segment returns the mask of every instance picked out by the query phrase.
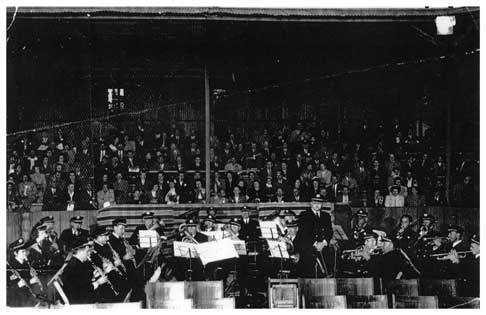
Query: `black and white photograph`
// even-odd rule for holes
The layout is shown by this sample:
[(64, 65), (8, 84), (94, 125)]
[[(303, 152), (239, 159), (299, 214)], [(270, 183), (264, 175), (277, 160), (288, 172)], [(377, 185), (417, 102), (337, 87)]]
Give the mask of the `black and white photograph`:
[(5, 5), (5, 132), (6, 186), (4, 243), (6, 256), (5, 306), (13, 312), (28, 309), (115, 309), (127, 312), (139, 309), (421, 309), (480, 308), (480, 6), (430, 5), (424, 1), (422, 5), (339, 7), (339, 3), (325, 7), (288, 7), (277, 2), (272, 6), (136, 6), (105, 6)]

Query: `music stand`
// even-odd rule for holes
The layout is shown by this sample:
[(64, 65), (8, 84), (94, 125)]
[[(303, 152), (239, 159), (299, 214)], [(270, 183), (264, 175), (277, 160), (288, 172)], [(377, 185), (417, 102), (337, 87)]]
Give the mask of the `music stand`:
[(287, 250), (287, 246), (285, 242), (281, 241), (269, 240), (267, 238), (267, 241), (270, 253), (270, 257), (273, 258), (279, 258), (280, 260), (280, 265), (279, 278), (281, 279), (285, 278), (283, 276), (284, 273), (283, 268), (284, 259), (288, 259), (291, 257), (290, 256)]
[(157, 246), (160, 237), (156, 230), (140, 230), (139, 233), (139, 244), (140, 248), (152, 248)]
[(276, 222), (272, 221), (267, 221), (259, 220), (260, 229), (261, 233), (261, 237), (265, 239), (269, 239), (273, 240), (278, 238), (279, 236)]
[(196, 244), (175, 241), (173, 242), (174, 252), (174, 257), (179, 257), (187, 259), (189, 259), (189, 268), (187, 271), (187, 281), (192, 281), (192, 259), (195, 258), (199, 258), (199, 254), (197, 252), (196, 248)]

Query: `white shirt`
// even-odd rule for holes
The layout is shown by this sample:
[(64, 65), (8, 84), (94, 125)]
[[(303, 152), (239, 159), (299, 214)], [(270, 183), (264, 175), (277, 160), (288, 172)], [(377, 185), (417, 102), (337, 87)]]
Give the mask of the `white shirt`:
[(458, 244), (462, 242), (462, 240), (459, 240), (455, 241), (452, 245), (453, 248), (455, 248)]

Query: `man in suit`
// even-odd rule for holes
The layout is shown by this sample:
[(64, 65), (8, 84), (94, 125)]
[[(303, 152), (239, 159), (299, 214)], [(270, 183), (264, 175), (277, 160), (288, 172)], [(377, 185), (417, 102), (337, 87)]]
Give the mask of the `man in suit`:
[(64, 252), (68, 252), (73, 248), (75, 243), (79, 240), (86, 240), (89, 236), (88, 230), (81, 228), (83, 221), (83, 216), (75, 216), (70, 219), (70, 223), (71, 227), (62, 231), (59, 238), (59, 242)]
[(62, 199), (61, 200), (61, 204), (64, 209), (62, 210), (72, 211), (77, 210), (81, 208), (81, 200), (80, 198), (81, 196), (79, 192), (75, 191), (75, 187), (74, 183), (69, 183), (67, 186), (67, 190), (64, 194)]
[(295, 251), (300, 257), (297, 268), (297, 274), (301, 277), (307, 278), (318, 277), (325, 277), (328, 273), (326, 265), (323, 256), (323, 251), (328, 245), (333, 235), (333, 232), (330, 215), (321, 211), (323, 201), (319, 195), (311, 199), (311, 208), (301, 213), (299, 217), (298, 232), (296, 238), (297, 240), (294, 245)]
[(108, 184), (104, 183), (101, 190), (97, 192), (97, 196), (98, 208), (101, 209), (115, 203), (115, 197), (114, 190), (108, 188)]
[(245, 205), (241, 210), (241, 218), (237, 221), (240, 225), (239, 238), (248, 242), (256, 241), (258, 239), (259, 229), (258, 222), (250, 218), (251, 210)]
[(60, 201), (61, 197), (59, 192), (56, 187), (56, 183), (52, 180), (49, 184), (49, 186), (44, 193), (42, 211), (59, 211), (61, 208), (61, 203)]

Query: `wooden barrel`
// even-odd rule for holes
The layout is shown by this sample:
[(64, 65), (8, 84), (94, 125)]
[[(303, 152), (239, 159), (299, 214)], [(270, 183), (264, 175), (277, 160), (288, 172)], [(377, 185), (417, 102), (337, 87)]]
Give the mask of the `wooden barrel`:
[(184, 300), (185, 288), (184, 282), (163, 282), (147, 283), (145, 287), (146, 298), (147, 302), (147, 308), (155, 308), (159, 301), (176, 300)]
[(342, 295), (337, 295), (335, 296), (315, 296), (311, 297), (305, 308), (312, 308), (333, 309), (346, 309), (347, 307), (347, 301), (346, 296)]
[(421, 308), (428, 309), (434, 309), (438, 308), (438, 296), (393, 296), (393, 308), (400, 308), (421, 309)]
[(348, 308), (355, 308), (362, 309), (366, 308), (375, 309), (383, 309), (388, 308), (388, 299), (387, 295), (374, 295), (366, 296), (352, 295), (347, 297), (347, 304)]
[(369, 296), (374, 295), (374, 282), (373, 278), (336, 278), (337, 288), (337, 295), (345, 295), (347, 296), (352, 295)]
[(220, 299), (224, 297), (224, 289), (222, 281), (185, 281), (185, 298), (193, 299), (196, 305), (200, 301), (215, 299)]
[(420, 294), (423, 295), (451, 296), (457, 296), (457, 281), (454, 279), (420, 279)]
[(234, 309), (235, 307), (235, 302), (234, 298), (223, 298), (219, 299), (211, 299), (202, 301), (198, 301), (195, 305), (196, 310), (197, 309)]
[(269, 295), (268, 302), (270, 308), (299, 308), (299, 292), (297, 283), (283, 283), (281, 284), (274, 284), (269, 287)]
[(414, 296), (418, 296), (419, 294), (419, 280), (417, 279), (396, 279), (396, 280), (389, 281), (391, 282), (387, 285), (387, 293), (389, 294)]

